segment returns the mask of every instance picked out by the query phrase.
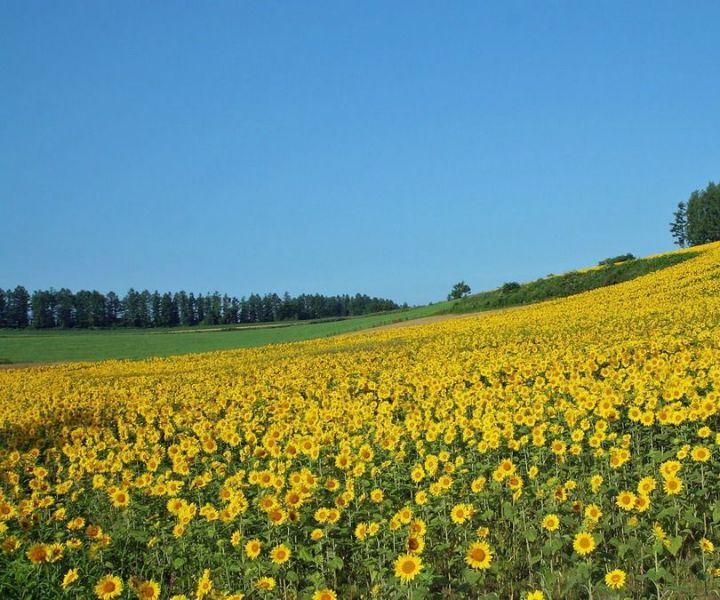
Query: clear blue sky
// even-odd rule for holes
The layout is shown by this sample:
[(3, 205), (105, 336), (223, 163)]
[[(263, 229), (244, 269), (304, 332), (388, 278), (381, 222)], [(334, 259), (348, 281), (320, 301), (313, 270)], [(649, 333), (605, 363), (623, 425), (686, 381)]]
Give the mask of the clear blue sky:
[(460, 278), (479, 290), (587, 265), (617, 253), (651, 254), (673, 248), (667, 227), (677, 203), (712, 179), (720, 179), (720, 47), (717, 42), (720, 2), (273, 2), (41, 2), (10, 0), (0, 3), (0, 287), (69, 287), (124, 292), (129, 288), (228, 292), (239, 296), (253, 292), (365, 292), (415, 304), (441, 299)]

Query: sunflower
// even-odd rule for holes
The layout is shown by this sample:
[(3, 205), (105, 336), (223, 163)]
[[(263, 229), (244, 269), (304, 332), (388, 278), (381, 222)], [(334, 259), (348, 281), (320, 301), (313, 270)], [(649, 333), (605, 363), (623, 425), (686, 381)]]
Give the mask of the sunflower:
[(317, 541), (321, 540), (324, 536), (324, 532), (321, 529), (317, 528), (311, 532), (310, 536), (313, 541)]
[(255, 585), (256, 589), (266, 591), (270, 591), (275, 589), (276, 585), (275, 579), (271, 577), (261, 577), (256, 581)]
[(614, 570), (609, 572), (605, 575), (605, 582), (608, 587), (612, 589), (620, 589), (625, 586), (626, 574), (624, 571), (619, 569)]
[(289, 547), (285, 544), (281, 544), (276, 546), (272, 549), (270, 553), (270, 557), (273, 563), (278, 565), (283, 564), (288, 561), (291, 555), (291, 551)]
[(410, 535), (407, 540), (406, 545), (406, 550), (411, 554), (415, 554), (417, 555), (422, 554), (425, 544), (423, 536), (417, 535)]
[(692, 459), (697, 462), (707, 462), (711, 457), (711, 453), (709, 449), (703, 446), (695, 446), (692, 450), (691, 455)]
[(111, 494), (111, 500), (113, 507), (118, 508), (122, 508), (127, 507), (130, 501), (130, 497), (126, 490), (120, 489)]
[(585, 509), (584, 513), (586, 518), (596, 523), (597, 523), (602, 516), (602, 512), (600, 508), (595, 504), (589, 504)]
[(451, 519), (453, 523), (458, 524), (462, 524), (471, 519), (474, 511), (472, 505), (466, 504), (457, 504), (452, 508), (451, 513)]
[(636, 497), (635, 505), (635, 509), (639, 512), (646, 512), (650, 505), (650, 500), (648, 496), (640, 495)]
[(210, 575), (210, 570), (206, 568), (203, 572), (201, 577), (198, 582), (196, 592), (196, 600), (200, 600), (211, 592), (213, 588), (213, 584)]
[(535, 590), (535, 591), (528, 592), (526, 599), (527, 600), (544, 600), (544, 596), (543, 592), (539, 590)]
[(49, 560), (49, 549), (47, 545), (43, 544), (35, 544), (29, 548), (26, 554), (30, 561), (34, 564), (38, 564), (46, 562)]
[(493, 556), (492, 550), (488, 544), (484, 542), (475, 542), (470, 545), (465, 558), (465, 562), (471, 567), (477, 569), (488, 569), (491, 563)]
[(394, 564), (395, 576), (405, 582), (410, 582), (415, 578), (422, 568), (422, 560), (420, 557), (409, 554), (403, 554), (397, 558)]
[(337, 594), (332, 590), (327, 588), (325, 589), (315, 591), (312, 597), (312, 600), (337, 600)]
[(258, 557), (260, 553), (262, 546), (260, 540), (256, 539), (252, 539), (245, 544), (244, 550), (247, 557), (252, 560)]
[[(382, 502), (384, 498), (384, 493), (382, 489), (376, 488), (371, 491), (370, 494), (371, 501), (375, 503), (379, 503)], [(331, 591), (329, 590), (321, 590), (324, 591)]]
[(637, 487), (638, 494), (643, 495), (648, 495), (656, 489), (657, 483), (655, 478), (649, 476), (641, 479)]
[(547, 514), (543, 519), (542, 523), (542, 527), (548, 531), (553, 532), (558, 530), (560, 522), (559, 517), (555, 514)]
[(66, 589), (75, 581), (79, 578), (78, 571), (76, 568), (70, 568), (65, 574), (63, 578), (62, 585), (62, 589)]
[(706, 538), (702, 538), (700, 541), (700, 547), (703, 553), (713, 553), (715, 548), (714, 545), (711, 541)]
[(367, 523), (361, 522), (356, 525), (354, 532), (354, 536), (359, 540), (362, 541), (366, 539), (367, 535)]
[(616, 505), (623, 510), (628, 511), (632, 510), (634, 508), (637, 497), (633, 492), (627, 491), (622, 491), (617, 495), (616, 500)]
[(139, 583), (136, 589), (136, 593), (137, 597), (141, 600), (158, 600), (160, 593), (160, 587), (158, 583), (154, 581), (151, 580), (147, 581), (143, 581)]
[(596, 545), (595, 541), (592, 535), (586, 532), (579, 532), (575, 537), (573, 543), (573, 547), (576, 552), (581, 555), (585, 555), (591, 553), (595, 549)]
[(107, 575), (98, 581), (94, 588), (95, 595), (102, 600), (109, 600), (118, 596), (123, 592), (123, 585), (121, 579), (117, 576)]
[(666, 478), (663, 485), (666, 495), (673, 495), (678, 494), (682, 491), (683, 487), (683, 480), (675, 476), (670, 476)]

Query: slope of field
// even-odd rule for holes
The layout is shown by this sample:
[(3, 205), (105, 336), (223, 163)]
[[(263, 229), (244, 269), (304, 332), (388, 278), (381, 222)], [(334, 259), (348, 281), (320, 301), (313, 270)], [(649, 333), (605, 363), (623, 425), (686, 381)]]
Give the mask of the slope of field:
[(395, 326), (411, 320), (458, 313), (478, 312), (529, 304), (549, 299), (568, 296), (630, 280), (684, 261), (697, 255), (692, 249), (679, 252), (571, 272), (522, 284), (510, 291), (496, 290), (484, 292), (451, 302), (443, 302), (420, 307), (334, 321), (261, 323), (252, 325), (198, 326), (193, 328), (90, 330), (0, 330), (0, 369), (5, 365), (115, 359), (135, 359), (251, 347), (319, 338), (377, 327)]
[(498, 289), (474, 294), (453, 302), (440, 310), (444, 313), (464, 313), (498, 309), (512, 306), (525, 305), (557, 298), (567, 297), (602, 287), (619, 284), (673, 265), (678, 264), (697, 255), (693, 249), (686, 250), (650, 257), (602, 265), (570, 272), (559, 275), (552, 275), (522, 284), (508, 284)]
[(0, 372), (0, 547), (0, 598), (112, 597), (122, 588), (123, 597), (262, 598), (329, 600), (336, 598), (712, 598), (720, 588), (720, 463), (720, 243), (701, 247), (697, 257), (633, 281), (542, 304), (422, 326), (258, 348), (141, 361), (67, 365)]

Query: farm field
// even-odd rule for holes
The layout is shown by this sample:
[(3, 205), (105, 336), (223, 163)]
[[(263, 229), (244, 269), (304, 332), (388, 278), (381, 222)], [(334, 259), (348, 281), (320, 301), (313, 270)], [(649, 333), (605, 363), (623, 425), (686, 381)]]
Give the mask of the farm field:
[(720, 243), (694, 247), (690, 259), (627, 282), (544, 303), (433, 324), (246, 349), (134, 361), (111, 361), (0, 371), (0, 598), (221, 598), (329, 600), (350, 598), (413, 599), (715, 598), (720, 592), (720, 277)]
[(20, 330), (0, 329), (0, 369), (4, 365), (116, 359), (138, 359), (252, 347), (320, 338), (378, 327), (393, 326), (417, 319), (508, 308), (576, 294), (626, 281), (680, 263), (697, 255), (692, 251), (667, 254), (554, 275), (521, 284), (508, 293), (500, 289), (470, 295), (461, 299), (405, 309), (343, 319), (246, 324), (144, 329), (26, 329)]
[(0, 364), (65, 362), (70, 361), (91, 361), (113, 359), (137, 359), (259, 346), (325, 337), (431, 315), (442, 309), (447, 303), (439, 303), (434, 305), (344, 319), (312, 322), (278, 322), (236, 326), (217, 326), (152, 330), (135, 329), (99, 330), (0, 330)]

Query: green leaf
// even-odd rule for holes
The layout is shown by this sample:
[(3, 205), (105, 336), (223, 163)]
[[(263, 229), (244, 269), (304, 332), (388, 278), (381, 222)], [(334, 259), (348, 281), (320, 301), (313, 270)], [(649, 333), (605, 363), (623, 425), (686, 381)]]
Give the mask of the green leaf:
[(505, 501), (502, 506), (502, 513), (504, 518), (511, 519), (515, 516), (515, 510), (511, 503), (507, 501)]
[(667, 570), (661, 567), (657, 569), (654, 568), (650, 569), (646, 572), (646, 576), (653, 582), (657, 582), (668, 579), (668, 574)]
[(668, 551), (675, 557), (679, 551), (681, 547), (684, 539), (680, 536), (676, 536), (671, 538), (670, 542), (667, 547)]
[(469, 569), (465, 569), (463, 573), (463, 580), (469, 584), (474, 585), (479, 581), (482, 576), (480, 572), (473, 570)]
[(175, 570), (179, 569), (186, 563), (185, 558), (179, 557), (175, 557), (177, 558), (174, 558), (172, 563)]

